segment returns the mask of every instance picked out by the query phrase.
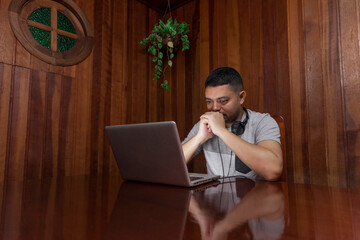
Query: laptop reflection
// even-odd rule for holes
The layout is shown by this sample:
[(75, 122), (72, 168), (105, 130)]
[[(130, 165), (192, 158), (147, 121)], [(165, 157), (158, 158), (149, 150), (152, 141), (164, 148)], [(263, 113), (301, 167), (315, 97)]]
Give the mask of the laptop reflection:
[(187, 188), (182, 188), (170, 186), (126, 181), (121, 185), (108, 227), (107, 235), (107, 239), (160, 239), (183, 239), (183, 235), (188, 211), (188, 206), (191, 194), (191, 190)]

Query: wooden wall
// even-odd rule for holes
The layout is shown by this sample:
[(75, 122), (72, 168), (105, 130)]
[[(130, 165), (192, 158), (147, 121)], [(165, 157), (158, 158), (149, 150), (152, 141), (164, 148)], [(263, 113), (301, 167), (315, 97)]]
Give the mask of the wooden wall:
[[(164, 91), (152, 79), (153, 66), (145, 48), (137, 43), (148, 35), (156, 22), (164, 17), (136, 0), (76, 0), (89, 19), (95, 32), (95, 47), (90, 57), (80, 64), (70, 67), (56, 67), (46, 64), (29, 54), (16, 40), (11, 32), (7, 16), (7, 8), (10, 0), (0, 0), (0, 32), (0, 60), (0, 180), (49, 177), (67, 175), (118, 174), (104, 130), (105, 125), (154, 121), (173, 120), (177, 122), (182, 140), (205, 109), (203, 86), (208, 73), (219, 66), (232, 66), (242, 74), (248, 95), (245, 106), (253, 110), (283, 115), (286, 123), (287, 171), (289, 181), (329, 185), (360, 186), (360, 146), (359, 139), (360, 107), (356, 97), (359, 93), (359, 10), (359, 0), (225, 0), (194, 0), (171, 12), (172, 17), (191, 23), (190, 50), (178, 53), (173, 68), (165, 74), (172, 90)], [(205, 160), (201, 157), (189, 165), (189, 169), (203, 172)]]
[[(258, 111), (282, 115), (286, 123), (287, 173), (289, 181), (326, 185), (360, 187), (360, 104), (356, 96), (360, 95), (360, 51), (359, 47), (360, 37), (359, 22), (360, 2), (356, 0), (338, 0), (334, 1), (320, 0), (242, 0), (212, 1), (200, 0), (200, 30), (199, 39), (200, 63), (200, 81), (202, 86), (208, 73), (215, 68), (226, 65), (236, 68), (244, 78), (244, 84), (248, 94), (245, 104), (248, 108)], [(194, 116), (198, 116), (201, 112), (192, 111)]]
[[(165, 91), (155, 82), (151, 81), (153, 70), (145, 48), (139, 45), (140, 41), (149, 34), (154, 25), (162, 16), (137, 1), (93, 0), (81, 0), (75, 1), (86, 14), (94, 29), (95, 43), (93, 51), (87, 59), (78, 65), (70, 67), (58, 67), (47, 64), (28, 53), (14, 37), (9, 24), (7, 10), (10, 0), (0, 0), (0, 31), (5, 34), (0, 35), (0, 159), (0, 181), (80, 175), (91, 175), (102, 174), (106, 175), (119, 174), (104, 129), (105, 125), (156, 121), (173, 120), (178, 122), (181, 139), (193, 123), (191, 112), (184, 114), (192, 104), (191, 94), (185, 99), (185, 93), (193, 91), (192, 85), (197, 74), (194, 66), (196, 47), (186, 54), (179, 53), (173, 71), (168, 71), (166, 76), (171, 82), (172, 91)], [(183, 21), (199, 23), (194, 4), (189, 4), (175, 14)], [(196, 31), (191, 38), (192, 44), (196, 39)]]
[(359, 69), (360, 63), (359, 40), (359, 18), (360, 6), (358, 0), (318, 1), (305, 0), (301, 1), (294, 1), (288, 0), (288, 9), (289, 41), (290, 79), (291, 89), (292, 141), (293, 158), (291, 171), (294, 181), (345, 186), (360, 186), (360, 105), (357, 98), (360, 92)]

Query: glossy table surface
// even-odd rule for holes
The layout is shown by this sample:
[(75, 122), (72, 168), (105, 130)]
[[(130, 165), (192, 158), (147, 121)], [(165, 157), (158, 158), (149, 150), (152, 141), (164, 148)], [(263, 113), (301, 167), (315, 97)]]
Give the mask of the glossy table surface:
[(193, 189), (135, 182), (122, 182), (119, 178), (99, 177), (95, 178), (83, 177), (70, 177), (53, 179), (0, 183), (0, 239), (117, 239), (288, 239), (360, 239), (360, 189), (350, 189), (279, 182), (257, 182), (247, 179), (230, 178)]

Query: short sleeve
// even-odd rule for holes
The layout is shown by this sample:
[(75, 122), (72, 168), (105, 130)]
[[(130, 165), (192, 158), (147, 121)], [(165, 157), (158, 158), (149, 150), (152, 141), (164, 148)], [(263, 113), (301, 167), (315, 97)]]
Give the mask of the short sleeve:
[(255, 144), (257, 144), (262, 141), (269, 140), (273, 140), (281, 144), (280, 139), (280, 132), (279, 127), (277, 123), (269, 114), (265, 114), (264, 116), (259, 122), (255, 132)]

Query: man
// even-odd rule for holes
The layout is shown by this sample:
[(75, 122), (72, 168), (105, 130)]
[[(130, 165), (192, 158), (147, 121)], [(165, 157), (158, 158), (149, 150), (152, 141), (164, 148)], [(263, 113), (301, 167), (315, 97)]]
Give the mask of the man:
[(182, 145), (186, 161), (188, 162), (203, 149), (206, 159), (208, 173), (213, 174), (220, 175), (224, 177), (231, 176), (242, 176), (252, 178), (261, 178), (272, 181), (278, 179), (282, 172), (283, 164), (282, 153), (280, 143), (280, 133), (279, 128), (275, 120), (268, 114), (264, 114), (252, 111), (243, 107), (246, 96), (240, 74), (232, 68), (226, 67), (215, 69), (208, 77), (205, 83), (205, 98), (208, 111), (201, 116), (199, 121), (192, 129)]

